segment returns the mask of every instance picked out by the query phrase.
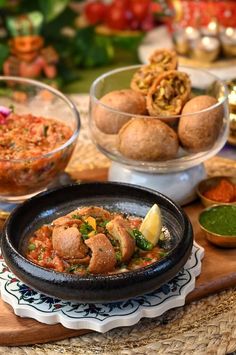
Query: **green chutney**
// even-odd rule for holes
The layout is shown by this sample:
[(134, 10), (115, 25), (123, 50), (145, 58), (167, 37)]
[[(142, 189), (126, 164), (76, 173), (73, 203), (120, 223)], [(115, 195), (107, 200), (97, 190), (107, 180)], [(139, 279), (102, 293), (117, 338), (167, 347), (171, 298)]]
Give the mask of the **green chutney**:
[(234, 205), (220, 205), (213, 207), (201, 213), (199, 220), (200, 223), (207, 231), (226, 236), (235, 236), (236, 238), (236, 206)]

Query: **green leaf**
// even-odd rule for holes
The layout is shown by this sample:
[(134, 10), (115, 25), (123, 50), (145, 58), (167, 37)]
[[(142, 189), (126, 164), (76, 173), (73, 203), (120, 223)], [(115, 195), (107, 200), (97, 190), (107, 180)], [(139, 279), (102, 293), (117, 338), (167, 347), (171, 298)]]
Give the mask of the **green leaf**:
[(78, 66), (89, 68), (101, 66), (110, 63), (113, 58), (114, 54), (114, 49), (109, 38), (101, 37), (96, 35), (92, 26), (81, 29), (77, 30), (76, 36), (75, 36), (73, 44), (74, 52), (74, 57), (73, 55), (75, 65)]
[(6, 0), (0, 0), (0, 8), (1, 8), (5, 6), (6, 6)]
[(56, 17), (64, 11), (68, 4), (70, 0), (38, 0), (39, 6), (44, 16), (46, 22), (49, 22), (56, 18)]
[(8, 56), (9, 54), (9, 49), (7, 45), (1, 44), (0, 45), (0, 72), (2, 71), (2, 67), (4, 62)]

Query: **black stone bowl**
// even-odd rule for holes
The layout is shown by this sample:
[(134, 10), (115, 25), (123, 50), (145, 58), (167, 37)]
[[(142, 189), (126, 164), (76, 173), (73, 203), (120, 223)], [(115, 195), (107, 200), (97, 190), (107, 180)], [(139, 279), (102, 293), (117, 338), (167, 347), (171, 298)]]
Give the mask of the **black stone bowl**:
[[(23, 203), (12, 212), (5, 225), (2, 239), (1, 250), (6, 263), (15, 275), (25, 283), (34, 289), (50, 296), (66, 300), (75, 300), (81, 302), (93, 303), (118, 301), (134, 297), (157, 289), (176, 275), (186, 262), (191, 252), (193, 241), (193, 235), (191, 223), (183, 210), (168, 198), (158, 192), (132, 185), (116, 183), (87, 183), (83, 184), (74, 184), (51, 190), (37, 195)], [(133, 215), (144, 217), (147, 211), (156, 202), (161, 209), (165, 225), (173, 236), (173, 247), (167, 256), (157, 262), (137, 270), (113, 275), (99, 275), (79, 276), (58, 272), (38, 266), (24, 258), (24, 246), (29, 235), (43, 224), (47, 223), (58, 217), (63, 215), (80, 206), (97, 205), (109, 210), (119, 211)]]

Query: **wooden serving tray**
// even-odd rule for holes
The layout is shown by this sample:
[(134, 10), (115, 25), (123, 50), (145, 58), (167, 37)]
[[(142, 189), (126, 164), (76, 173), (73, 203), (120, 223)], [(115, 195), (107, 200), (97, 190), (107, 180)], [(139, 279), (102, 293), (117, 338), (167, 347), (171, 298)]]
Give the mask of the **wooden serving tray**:
[[(198, 217), (199, 213), (203, 208), (198, 201), (184, 208), (192, 223), (194, 232), (195, 239), (205, 250), (205, 256), (202, 263), (202, 270), (201, 274), (197, 279), (195, 288), (187, 297), (186, 302), (188, 303), (213, 293), (218, 292), (236, 285), (236, 249), (222, 249), (214, 246), (206, 240), (198, 225)], [(53, 325), (47, 325), (28, 318), (22, 318), (15, 316), (10, 306), (6, 304), (0, 298), (0, 345), (22, 345), (48, 342), (81, 335), (89, 332), (89, 330), (71, 330), (66, 328), (59, 324)], [(92, 171), (91, 175), (83, 172), (80, 178), (84, 180), (106, 180), (106, 170), (99, 170), (96, 177), (96, 171)]]

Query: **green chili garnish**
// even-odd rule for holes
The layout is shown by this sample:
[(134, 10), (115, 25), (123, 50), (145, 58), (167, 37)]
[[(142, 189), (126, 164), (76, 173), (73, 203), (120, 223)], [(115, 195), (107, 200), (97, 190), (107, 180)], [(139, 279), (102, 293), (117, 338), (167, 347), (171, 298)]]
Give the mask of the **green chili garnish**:
[(137, 229), (133, 229), (130, 233), (133, 238), (135, 239), (137, 247), (143, 250), (152, 250), (154, 245), (147, 240), (146, 240), (142, 233), (138, 230)]

